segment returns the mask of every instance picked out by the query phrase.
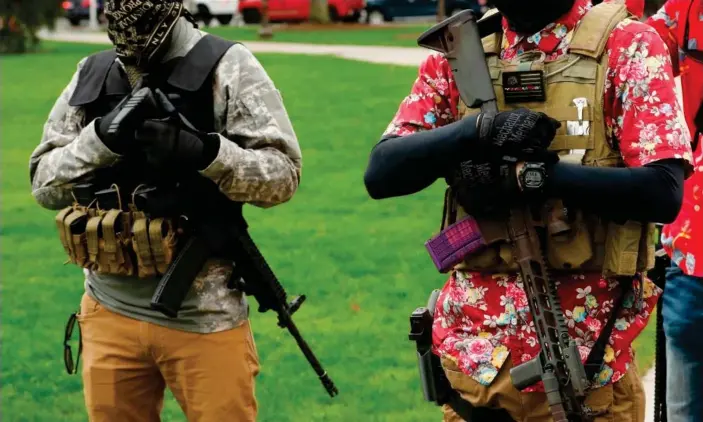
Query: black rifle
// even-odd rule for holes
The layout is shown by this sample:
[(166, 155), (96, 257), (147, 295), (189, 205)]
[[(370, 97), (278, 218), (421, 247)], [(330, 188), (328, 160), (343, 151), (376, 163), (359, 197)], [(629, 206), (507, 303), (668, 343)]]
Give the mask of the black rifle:
[[(664, 331), (662, 309), (663, 305), (661, 297), (657, 306), (656, 319), (655, 361), (655, 381), (654, 404), (654, 422), (667, 422), (666, 390), (666, 380), (667, 376), (666, 367), (666, 349), (665, 344), (666, 340)], [(670, 258), (661, 247), (660, 238), (661, 234), (659, 230), (658, 236), (657, 249), (655, 255), (655, 267), (648, 271), (647, 275), (654, 284), (663, 289), (665, 288), (666, 280), (666, 269), (670, 267), (672, 262)], [(660, 224), (658, 228), (662, 229)]]
[[(208, 259), (219, 258), (233, 261), (234, 267), (228, 286), (241, 291), (256, 298), (261, 313), (271, 310), (277, 313), (279, 327), (288, 329), (328, 393), (332, 398), (338, 394), (338, 390), (300, 333), (292, 318), (306, 298), (303, 294), (288, 302), (287, 294), (249, 234), (242, 212), (243, 204), (231, 201), (221, 192), (215, 183), (196, 173), (183, 175), (177, 172), (166, 171), (170, 178), (169, 187), (162, 189), (158, 186), (143, 189), (134, 195), (135, 205), (150, 216), (178, 217), (187, 228), (188, 233), (173, 262), (158, 284), (151, 301), (151, 307), (170, 317), (176, 317), (180, 308), (196, 277)], [(161, 91), (157, 90), (152, 94), (135, 95), (122, 107), (123, 121), (132, 121), (131, 113), (142, 113), (144, 107), (151, 107), (154, 97), (162, 111), (176, 124), (182, 125), (193, 131), (198, 131), (175, 108)]]

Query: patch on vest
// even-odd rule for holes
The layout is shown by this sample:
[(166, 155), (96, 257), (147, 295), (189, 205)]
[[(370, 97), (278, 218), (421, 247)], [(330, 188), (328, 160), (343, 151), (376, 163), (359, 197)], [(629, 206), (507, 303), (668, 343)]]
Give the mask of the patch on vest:
[(502, 78), (503, 84), (504, 100), (506, 104), (514, 103), (537, 102), (542, 102), (546, 101), (546, 92), (544, 84), (544, 72), (541, 70), (531, 70), (529, 71), (523, 71), (503, 72)]

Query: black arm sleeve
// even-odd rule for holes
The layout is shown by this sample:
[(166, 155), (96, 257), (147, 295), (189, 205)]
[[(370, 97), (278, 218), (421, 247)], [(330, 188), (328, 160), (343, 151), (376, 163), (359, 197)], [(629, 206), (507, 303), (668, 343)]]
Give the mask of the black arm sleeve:
[(383, 139), (373, 148), (364, 178), (367, 191), (373, 199), (380, 199), (406, 195), (418, 192), (434, 183), (439, 177), (444, 177), (451, 166), (468, 158), (471, 141), (478, 138), (478, 130), (476, 126), (476, 116), (472, 116), (439, 128), (420, 132), (405, 136)]
[(628, 220), (664, 223), (670, 223), (677, 217), (683, 202), (684, 163), (677, 159), (668, 159), (651, 163), (640, 168), (610, 168), (588, 167), (574, 164), (558, 163), (554, 166), (547, 189), (549, 196), (563, 199), (566, 205), (590, 211), (596, 214), (614, 221), (624, 221)]

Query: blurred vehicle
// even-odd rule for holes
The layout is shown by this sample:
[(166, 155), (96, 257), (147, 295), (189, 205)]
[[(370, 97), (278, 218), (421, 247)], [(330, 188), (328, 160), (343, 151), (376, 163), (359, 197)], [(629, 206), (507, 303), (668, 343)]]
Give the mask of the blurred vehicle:
[[(239, 0), (187, 0), (192, 5), (186, 5), (186, 8), (191, 11), (195, 18), (203, 22), (207, 27), (214, 17), (221, 25), (229, 25), (231, 22), (238, 9)], [(195, 13), (190, 9), (194, 7)], [(193, 7), (193, 3), (196, 5)]]
[(195, 16), (197, 13), (197, 4), (196, 0), (183, 0), (182, 2), (184, 6), (184, 10), (185, 8), (191, 15)]
[[(288, 22), (305, 21), (309, 19), (310, 11), (310, 0), (268, 0), (269, 16), (269, 22)], [(354, 22), (358, 21), (364, 8), (364, 0), (328, 0), (329, 13), (331, 21), (337, 21)], [(239, 5), (239, 11), (245, 24), (255, 24), (261, 21), (262, 0), (240, 0)]]
[[(372, 24), (379, 24), (392, 21), (396, 18), (436, 16), (438, 7), (437, 0), (366, 0), (366, 6), (365, 10), (366, 22)], [(451, 16), (464, 10), (469, 9), (473, 10), (478, 16), (482, 16), (487, 8), (485, 0), (445, 0), (445, 16)]]
[[(90, 0), (66, 0), (62, 2), (62, 6), (65, 16), (72, 26), (79, 26), (83, 20), (89, 20), (90, 16)], [(97, 7), (98, 21), (104, 24), (103, 5), (103, 0), (97, 0)]]

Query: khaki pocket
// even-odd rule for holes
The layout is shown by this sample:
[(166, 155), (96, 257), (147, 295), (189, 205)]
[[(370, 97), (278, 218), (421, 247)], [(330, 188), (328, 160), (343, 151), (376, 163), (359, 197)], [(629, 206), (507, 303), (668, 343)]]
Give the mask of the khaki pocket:
[(469, 401), (473, 405), (477, 407), (487, 407), (491, 398), (489, 394), (489, 388), (482, 385), (468, 375), (463, 372), (453, 360), (442, 356), (440, 359), (442, 367), (452, 388), (461, 394), (462, 398)]
[(134, 258), (132, 257), (130, 228), (131, 224), (131, 218), (129, 213), (116, 209), (107, 212), (101, 222), (102, 234), (99, 244), (101, 262), (103, 262), (105, 267), (104, 272), (108, 274), (127, 276), (131, 276), (135, 274)]
[(658, 233), (655, 224), (647, 224), (643, 226), (643, 234), (641, 238), (638, 257), (638, 271), (645, 271), (654, 267), (655, 261), (655, 246), (657, 243), (657, 237)]
[(646, 395), (644, 391), (644, 387), (636, 366), (633, 361), (627, 373), (617, 382), (613, 384), (613, 401), (612, 412), (614, 421), (644, 421), (646, 412)]
[(577, 211), (577, 215), (574, 221), (570, 225), (570, 230), (562, 233), (547, 236), (546, 245), (547, 259), (551, 267), (555, 269), (563, 269), (567, 270), (581, 267), (587, 261), (592, 258), (593, 254), (592, 242), (588, 227), (585, 222), (581, 211)]
[(101, 239), (102, 235), (102, 229), (101, 224), (105, 214), (104, 212), (98, 210), (97, 215), (92, 216), (88, 221), (86, 230), (88, 261), (87, 267), (92, 270), (101, 273), (107, 270), (105, 253), (101, 253), (100, 243), (104, 240)]
[(72, 243), (75, 255), (75, 263), (80, 266), (85, 268), (89, 267), (88, 263), (87, 242), (87, 238), (86, 233), (80, 233), (82, 234), (72, 235)]
[(149, 220), (143, 212), (133, 212), (132, 239), (132, 247), (136, 255), (137, 261), (138, 276), (141, 278), (151, 278), (158, 274), (155, 262), (152, 255), (148, 230)]
[(86, 266), (88, 259), (86, 231), (88, 218), (87, 210), (81, 208), (77, 208), (69, 214), (64, 221), (65, 236), (70, 250), (70, 255), (72, 262), (82, 267)]
[(493, 268), (501, 264), (500, 247), (496, 245), (490, 245), (483, 249), (466, 257), (463, 262), (456, 266), (456, 269), (461, 270), (481, 270)]
[(603, 273), (605, 277), (618, 276), (629, 276), (634, 275), (637, 271), (638, 256), (640, 248), (640, 241), (643, 234), (642, 224), (638, 222), (628, 221), (622, 225), (611, 222), (608, 225), (604, 254)]
[(85, 319), (96, 315), (104, 309), (101, 304), (94, 299), (86, 293), (84, 293), (81, 299), (80, 310), (76, 317), (80, 321)]
[(593, 422), (610, 422), (614, 421), (613, 408), (614, 399), (613, 388), (613, 384), (608, 385), (592, 390), (587, 395), (583, 406), (591, 411), (595, 418)]
[(548, 203), (545, 208), (545, 216), (544, 221), (546, 221), (547, 233), (551, 236), (566, 234), (571, 230), (571, 223), (568, 218), (565, 206), (561, 200), (556, 200)]
[(162, 218), (156, 218), (148, 222), (148, 228), (149, 244), (155, 267), (158, 274), (165, 274), (174, 257), (177, 241), (176, 232), (170, 220)]
[(70, 261), (74, 263), (75, 259), (70, 242), (66, 232), (65, 223), (66, 218), (75, 210), (72, 206), (63, 209), (56, 215), (55, 220), (61, 243), (63, 247), (65, 252), (68, 256)]

